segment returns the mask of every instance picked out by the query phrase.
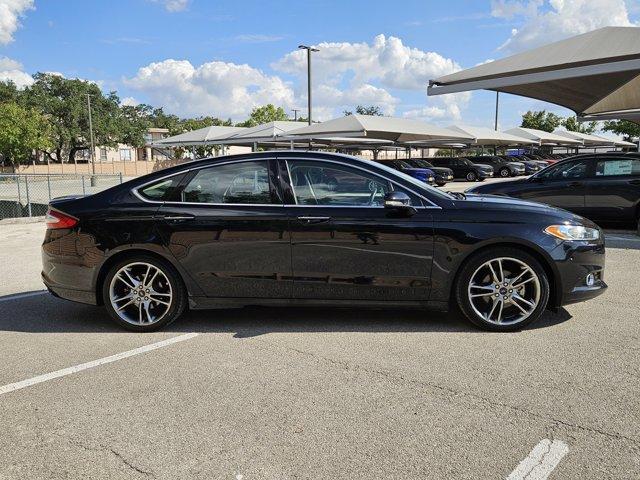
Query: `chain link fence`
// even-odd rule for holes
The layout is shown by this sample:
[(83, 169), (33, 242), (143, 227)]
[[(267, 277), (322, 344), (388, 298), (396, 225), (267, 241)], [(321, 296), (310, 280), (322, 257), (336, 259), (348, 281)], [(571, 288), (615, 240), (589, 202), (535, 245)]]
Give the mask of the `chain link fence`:
[(49, 201), (57, 197), (72, 195), (90, 195), (119, 184), (123, 181), (122, 174), (111, 175), (107, 174), (94, 175), (40, 174), (0, 174), (0, 219), (8, 218), (41, 216), (46, 213)]

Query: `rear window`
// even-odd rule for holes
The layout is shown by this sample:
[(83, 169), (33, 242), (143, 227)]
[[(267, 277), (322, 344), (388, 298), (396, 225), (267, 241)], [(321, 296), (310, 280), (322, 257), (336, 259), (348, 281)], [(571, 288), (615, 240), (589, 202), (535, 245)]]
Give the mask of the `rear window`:
[(141, 188), (138, 191), (140, 195), (149, 200), (158, 201), (163, 201), (171, 198), (176, 191), (178, 185), (183, 175), (175, 175), (174, 177), (167, 178)]

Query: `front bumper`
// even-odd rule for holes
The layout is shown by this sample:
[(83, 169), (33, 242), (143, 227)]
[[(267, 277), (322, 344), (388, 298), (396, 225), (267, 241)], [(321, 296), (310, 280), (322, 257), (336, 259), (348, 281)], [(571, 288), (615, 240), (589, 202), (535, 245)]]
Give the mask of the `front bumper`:
[[(603, 294), (607, 288), (604, 277), (605, 259), (605, 250), (604, 243), (574, 242), (561, 242), (553, 253), (559, 273), (560, 286), (556, 289), (558, 297), (556, 302), (557, 306), (572, 304), (588, 300)], [(592, 285), (588, 284), (587, 279), (590, 274), (595, 279)]]

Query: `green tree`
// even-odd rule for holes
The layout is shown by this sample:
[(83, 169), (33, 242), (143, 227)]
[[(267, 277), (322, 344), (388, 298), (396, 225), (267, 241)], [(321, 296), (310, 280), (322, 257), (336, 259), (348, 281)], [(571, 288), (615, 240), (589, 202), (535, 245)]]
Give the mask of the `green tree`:
[(268, 104), (264, 106), (254, 108), (251, 113), (249, 119), (243, 122), (237, 124), (237, 126), (246, 127), (251, 127), (273, 121), (285, 121), (290, 120), (282, 107), (276, 107), (272, 104)]
[(578, 122), (576, 116), (570, 116), (562, 121), (562, 125), (569, 131), (578, 132), (580, 133), (591, 134), (595, 132), (597, 128), (597, 122)]
[(97, 84), (77, 79), (67, 79), (58, 75), (42, 73), (37, 73), (34, 77), (35, 82), (22, 93), (25, 105), (43, 113), (51, 123), (52, 141), (53, 145), (52, 150), (46, 152), (52, 160), (62, 161), (65, 154), (70, 162), (74, 160), (77, 151), (88, 148), (90, 143), (87, 100), (87, 94), (91, 95), (93, 129), (96, 145), (115, 147), (127, 132), (127, 120), (121, 110), (118, 96), (114, 91), (104, 96)]
[[(377, 116), (383, 116), (383, 113), (380, 107), (375, 105), (367, 106), (357, 105), (355, 111), (356, 114), (364, 115)], [(343, 112), (345, 116), (353, 115), (353, 111), (346, 110)]]
[(557, 128), (562, 122), (562, 117), (559, 116), (551, 112), (547, 112), (545, 109), (541, 111), (529, 111), (524, 114), (522, 118), (521, 127), (542, 130), (547, 132), (551, 132)]
[(21, 92), (17, 88), (14, 82), (10, 81), (0, 81), (0, 103), (4, 103), (11, 102), (19, 103), (20, 97)]
[(5, 160), (10, 162), (15, 166), (21, 162), (26, 162), (30, 160), (34, 151), (48, 149), (51, 145), (49, 126), (49, 121), (35, 109), (23, 107), (14, 102), (0, 103), (0, 152)]
[(636, 123), (625, 120), (613, 120), (604, 122), (602, 130), (614, 133), (618, 135), (622, 135), (625, 140), (630, 141), (634, 141), (640, 137), (640, 125)]

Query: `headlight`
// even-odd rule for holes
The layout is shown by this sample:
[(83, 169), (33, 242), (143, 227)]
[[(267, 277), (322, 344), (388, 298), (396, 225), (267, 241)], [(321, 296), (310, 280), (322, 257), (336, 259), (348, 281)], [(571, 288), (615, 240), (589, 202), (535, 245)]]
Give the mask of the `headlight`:
[(600, 233), (598, 229), (574, 225), (551, 225), (544, 229), (545, 233), (546, 233), (562, 240), (596, 240), (600, 237)]

